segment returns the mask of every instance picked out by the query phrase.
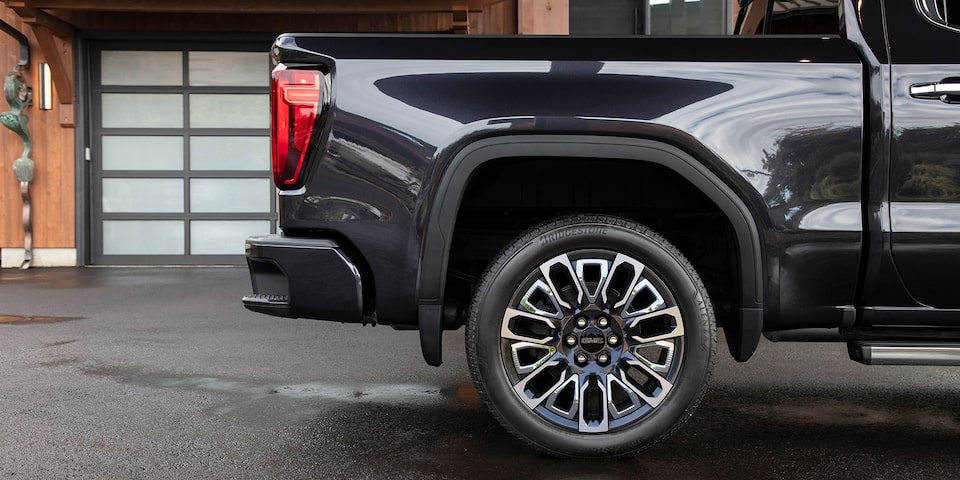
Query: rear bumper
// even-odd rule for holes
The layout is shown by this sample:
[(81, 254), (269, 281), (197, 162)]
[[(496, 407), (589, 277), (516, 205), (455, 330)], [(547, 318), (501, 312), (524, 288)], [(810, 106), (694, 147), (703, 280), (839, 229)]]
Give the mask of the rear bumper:
[(246, 242), (246, 256), (254, 293), (243, 298), (243, 305), (252, 311), (283, 317), (318, 319), (351, 323), (364, 323), (362, 278), (356, 266), (333, 240), (287, 237), (279, 235), (249, 237)]

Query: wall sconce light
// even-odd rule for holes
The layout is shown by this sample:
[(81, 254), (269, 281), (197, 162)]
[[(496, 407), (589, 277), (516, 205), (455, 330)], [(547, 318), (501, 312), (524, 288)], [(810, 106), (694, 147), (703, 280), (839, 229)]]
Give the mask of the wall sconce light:
[(41, 110), (51, 110), (53, 107), (53, 99), (51, 70), (48, 63), (44, 62), (39, 62), (38, 67), (38, 83), (39, 94), (36, 99), (38, 108)]

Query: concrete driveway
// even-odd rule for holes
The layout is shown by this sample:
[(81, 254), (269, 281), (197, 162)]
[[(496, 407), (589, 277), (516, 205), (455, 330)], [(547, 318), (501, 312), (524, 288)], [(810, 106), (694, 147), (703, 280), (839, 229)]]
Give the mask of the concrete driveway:
[(763, 344), (752, 361), (740, 365), (721, 355), (711, 389), (693, 420), (676, 436), (640, 456), (616, 461), (559, 461), (536, 454), (508, 435), (481, 406), (464, 364), (462, 331), (446, 335), (444, 366), (432, 369), (421, 361), (417, 333), (304, 320), (277, 319), (245, 311), (238, 299), (250, 289), (245, 268), (77, 268), (0, 272), (0, 477), (9, 478), (624, 478), (951, 478), (960, 468), (960, 368), (868, 367), (848, 361), (843, 344)]

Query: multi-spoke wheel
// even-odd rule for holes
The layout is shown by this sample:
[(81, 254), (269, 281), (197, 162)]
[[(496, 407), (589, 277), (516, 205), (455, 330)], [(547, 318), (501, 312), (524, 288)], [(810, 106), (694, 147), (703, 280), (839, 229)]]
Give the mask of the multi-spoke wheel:
[(704, 287), (691, 266), (675, 247), (639, 224), (612, 217), (580, 216), (566, 217), (534, 228), (508, 247), (488, 268), (476, 293), (468, 322), (467, 349), (474, 381), (484, 400), (505, 426), (521, 438), (550, 454), (581, 457), (621, 455), (647, 447), (673, 431), (696, 409), (711, 372), (714, 348), (714, 321)]

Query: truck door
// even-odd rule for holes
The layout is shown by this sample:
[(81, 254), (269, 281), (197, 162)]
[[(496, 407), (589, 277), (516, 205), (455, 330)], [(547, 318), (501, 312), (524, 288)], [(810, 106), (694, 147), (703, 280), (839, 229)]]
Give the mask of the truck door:
[(892, 134), (889, 192), (891, 244), (894, 261), (902, 280), (913, 297), (922, 304), (940, 308), (960, 308), (960, 285), (955, 280), (960, 272), (960, 48), (956, 47), (960, 41), (960, 0), (922, 0), (916, 1), (890, 0), (885, 3), (890, 48), (892, 83)]

